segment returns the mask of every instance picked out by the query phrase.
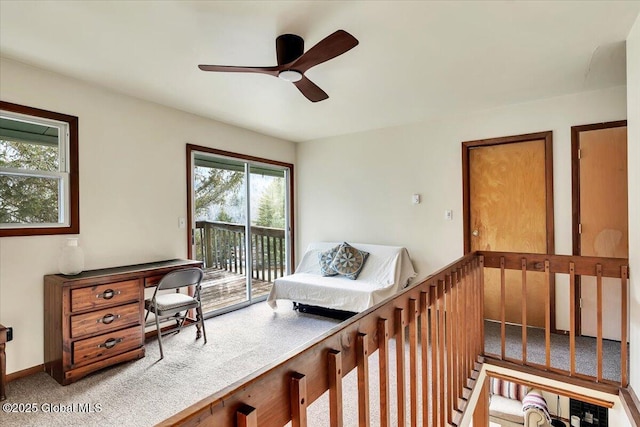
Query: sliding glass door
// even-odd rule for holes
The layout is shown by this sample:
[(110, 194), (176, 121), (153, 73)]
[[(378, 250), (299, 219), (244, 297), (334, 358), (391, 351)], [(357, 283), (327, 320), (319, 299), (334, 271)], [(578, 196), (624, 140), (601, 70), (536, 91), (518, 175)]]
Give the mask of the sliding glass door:
[(273, 281), (289, 273), (290, 233), (290, 167), (202, 151), (192, 150), (191, 154), (191, 198), (193, 231), (191, 257), (202, 260), (206, 271), (202, 294), (204, 313), (216, 314), (264, 300), (269, 292)]

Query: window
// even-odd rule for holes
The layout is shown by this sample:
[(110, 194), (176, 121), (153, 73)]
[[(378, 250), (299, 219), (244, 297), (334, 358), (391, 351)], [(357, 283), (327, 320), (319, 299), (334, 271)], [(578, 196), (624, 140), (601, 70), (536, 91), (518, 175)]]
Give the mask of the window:
[(0, 236), (13, 236), (59, 234), (79, 234), (78, 134), (78, 118), (67, 115), (0, 101)]

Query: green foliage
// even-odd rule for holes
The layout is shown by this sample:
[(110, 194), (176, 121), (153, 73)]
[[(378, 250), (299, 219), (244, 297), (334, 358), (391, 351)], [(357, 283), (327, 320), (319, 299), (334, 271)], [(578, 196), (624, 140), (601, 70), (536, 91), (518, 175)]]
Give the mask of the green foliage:
[(256, 225), (266, 227), (281, 228), (285, 228), (285, 197), (283, 180), (279, 179), (274, 179), (265, 190), (259, 203), (258, 213), (258, 217), (256, 221)]
[(233, 220), (231, 216), (222, 208), (217, 215), (215, 221), (231, 223)]
[[(244, 173), (213, 168), (195, 167), (195, 211), (196, 217), (206, 217), (209, 206), (216, 205), (221, 206), (225, 204), (227, 198), (237, 193), (243, 183)], [(229, 219), (229, 215), (225, 213)]]
[[(0, 182), (0, 223), (58, 223), (58, 179), (1, 174)], [(58, 147), (39, 145), (13, 141), (0, 140), (0, 168), (10, 168), (46, 171), (58, 171)]]

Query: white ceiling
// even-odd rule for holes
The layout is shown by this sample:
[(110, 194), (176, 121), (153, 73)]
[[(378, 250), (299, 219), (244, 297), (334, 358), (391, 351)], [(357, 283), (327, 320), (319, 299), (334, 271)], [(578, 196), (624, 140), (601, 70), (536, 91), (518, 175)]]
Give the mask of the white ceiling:
[[(172, 107), (292, 141), (303, 141), (414, 122), (451, 114), (625, 84), (625, 39), (640, 10), (640, 1), (471, 2), (366, 1), (0, 1), (0, 55)], [(305, 38), (305, 51), (338, 28), (349, 31), (361, 44), (345, 54), (309, 70), (306, 75), (329, 94), (330, 98), (314, 104), (306, 100), (292, 84), (267, 75), (202, 72), (197, 64), (240, 65), (276, 65), (275, 38), (282, 33), (295, 33)]]

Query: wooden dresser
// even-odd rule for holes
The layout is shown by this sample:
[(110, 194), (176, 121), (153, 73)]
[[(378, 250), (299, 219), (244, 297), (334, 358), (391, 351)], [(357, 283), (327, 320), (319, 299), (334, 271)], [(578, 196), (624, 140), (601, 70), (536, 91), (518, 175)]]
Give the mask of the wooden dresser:
[(122, 362), (144, 357), (144, 288), (155, 286), (164, 275), (171, 271), (192, 266), (201, 267), (201, 261), (185, 260), (171, 260), (151, 263), (88, 271), (72, 276), (57, 274), (44, 276), (44, 358), (46, 371), (62, 385), (67, 385), (97, 370)]

